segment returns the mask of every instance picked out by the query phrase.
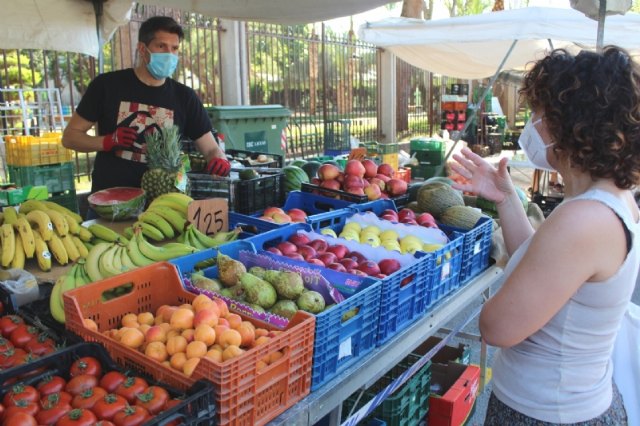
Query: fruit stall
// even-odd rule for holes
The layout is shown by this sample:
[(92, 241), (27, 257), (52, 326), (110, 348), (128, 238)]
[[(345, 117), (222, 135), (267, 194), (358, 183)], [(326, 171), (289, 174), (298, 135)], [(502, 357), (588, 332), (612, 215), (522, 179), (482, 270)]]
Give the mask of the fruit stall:
[[(415, 182), (406, 171), (374, 157), (285, 162), (278, 155), (237, 152), (230, 178), (211, 177), (192, 168), (185, 193), (141, 188), (112, 188), (92, 194), (87, 201), (100, 218), (86, 221), (74, 210), (47, 199), (29, 199), (3, 209), (0, 229), (1, 263), (8, 271), (0, 290), (3, 305), (0, 392), (5, 421), (19, 411), (42, 424), (64, 424), (61, 419), (136, 424), (242, 425), (287, 424), (414, 424), (423, 419), (432, 424), (456, 424), (470, 413), (476, 393), (468, 395), (466, 407), (449, 398), (458, 380), (469, 375), (482, 391), (486, 365), (470, 366), (468, 354), (446, 345), (458, 330), (448, 331), (437, 343), (425, 348), (426, 341), (502, 278), (502, 268), (491, 264), (490, 254), (494, 224), (490, 212), (475, 208), (477, 200), (452, 188), (450, 178), (440, 177)], [(5, 285), (17, 270), (33, 275), (40, 285), (25, 299)], [(59, 383), (54, 397), (42, 390), (54, 379)], [(25, 400), (25, 389), (44, 402), (39, 404)]]

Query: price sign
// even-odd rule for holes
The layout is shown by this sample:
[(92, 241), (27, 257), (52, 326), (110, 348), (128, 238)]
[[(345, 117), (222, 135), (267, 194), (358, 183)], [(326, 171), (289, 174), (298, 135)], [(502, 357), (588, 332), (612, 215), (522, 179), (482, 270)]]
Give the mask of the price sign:
[(228, 231), (228, 200), (224, 198), (213, 198), (204, 200), (195, 200), (191, 202), (188, 207), (188, 213), (187, 217), (189, 222), (193, 224), (200, 231), (208, 235), (212, 235), (220, 232), (224, 232)]
[(362, 160), (366, 158), (367, 153), (367, 149), (359, 147), (360, 148), (356, 148), (352, 149), (349, 155), (349, 160), (354, 160), (352, 159), (358, 160)]

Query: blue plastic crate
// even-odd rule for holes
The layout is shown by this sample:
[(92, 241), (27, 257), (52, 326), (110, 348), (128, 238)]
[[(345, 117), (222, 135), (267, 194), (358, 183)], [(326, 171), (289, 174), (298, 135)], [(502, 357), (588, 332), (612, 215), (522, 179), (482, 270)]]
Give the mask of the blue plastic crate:
[(428, 309), (450, 293), (459, 287), (462, 263), (463, 263), (463, 237), (455, 233), (451, 237), (451, 241), (438, 250), (428, 253), (433, 262), (428, 273), (427, 297), (425, 309)]
[(439, 225), (440, 228), (448, 234), (450, 233), (462, 236), (464, 240), (462, 251), (462, 264), (459, 285), (463, 285), (486, 269), (489, 265), (489, 260), (491, 247), (493, 227), (493, 221), (490, 217), (483, 216), (475, 227), (468, 231), (457, 228), (444, 225)]
[[(255, 246), (248, 240), (239, 240), (223, 245), (218, 248), (212, 248), (201, 250), (191, 254), (169, 260), (171, 261), (169, 262), (176, 266), (181, 277), (191, 273), (196, 269), (196, 265), (209, 259), (217, 257), (218, 251), (233, 258), (237, 258), (240, 251), (245, 250), (255, 252)], [(211, 266), (213, 267), (203, 269), (206, 276), (210, 276), (209, 270), (215, 268), (215, 274), (217, 277), (217, 266)]]
[(293, 208), (298, 208), (304, 210), (309, 216), (330, 211), (349, 207), (352, 204), (348, 201), (330, 198), (315, 194), (298, 191), (290, 191), (284, 205), (283, 210), (287, 211)]
[(353, 204), (349, 207), (357, 212), (365, 212), (372, 211), (378, 216), (382, 215), (383, 211), (387, 209), (398, 211), (396, 204), (393, 200), (389, 199), (380, 199), (378, 200), (372, 201), (365, 203), (357, 204)]
[(289, 224), (280, 224), (263, 220), (256, 217), (233, 212), (229, 212), (228, 219), (229, 225), (229, 229), (239, 226), (243, 228), (244, 238), (248, 237), (255, 234), (258, 234), (288, 225)]

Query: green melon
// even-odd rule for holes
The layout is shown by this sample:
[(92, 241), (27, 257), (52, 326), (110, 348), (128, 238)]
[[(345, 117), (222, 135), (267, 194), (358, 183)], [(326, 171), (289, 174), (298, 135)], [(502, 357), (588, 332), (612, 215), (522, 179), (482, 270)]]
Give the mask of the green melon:
[(283, 172), (285, 176), (285, 191), (287, 192), (297, 190), (301, 190), (302, 183), (308, 183), (310, 182), (309, 178), (304, 170), (299, 167), (295, 166), (287, 166), (283, 168)]
[(473, 229), (483, 215), (479, 210), (468, 206), (451, 206), (444, 211), (440, 217), (441, 222), (446, 225), (467, 230)]
[(449, 207), (456, 206), (464, 206), (464, 200), (460, 191), (455, 190), (450, 186), (444, 183), (438, 182), (424, 184), (419, 190), (417, 196), (418, 207), (421, 211), (431, 213), (437, 220)]
[(286, 165), (291, 166), (301, 167), (308, 162), (306, 160), (298, 159), (297, 160), (293, 160)]
[(135, 217), (144, 210), (145, 202), (145, 192), (142, 188), (128, 187), (113, 187), (90, 194), (87, 200), (90, 207), (101, 217), (113, 221), (130, 219)]

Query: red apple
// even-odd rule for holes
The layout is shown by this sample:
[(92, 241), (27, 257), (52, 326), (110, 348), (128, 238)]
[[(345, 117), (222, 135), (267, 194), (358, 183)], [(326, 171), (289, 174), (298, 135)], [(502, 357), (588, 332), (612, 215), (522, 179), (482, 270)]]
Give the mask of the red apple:
[(263, 216), (265, 215), (261, 216), (258, 219), (270, 222), (274, 222), (273, 218), (269, 216)]
[(336, 179), (340, 172), (339, 168), (332, 164), (324, 164), (319, 167), (318, 172), (318, 177), (323, 181)]
[(344, 189), (348, 191), (352, 188), (364, 188), (364, 185), (363, 180), (361, 177), (353, 175), (346, 175), (342, 186)]
[(281, 214), (285, 214), (285, 213), (281, 208), (277, 207), (267, 207), (264, 211), (262, 216), (273, 217), (273, 215), (277, 213)]
[(426, 224), (435, 224), (436, 222), (434, 217), (429, 213), (425, 212), (426, 213), (422, 213), (416, 217), (416, 221), (419, 225), (424, 226), (429, 226)]
[(285, 213), (274, 213), (272, 217), (273, 217), (274, 222), (280, 224), (287, 223), (291, 223), (291, 217), (289, 216)]
[(307, 215), (305, 211), (301, 209), (295, 208), (291, 208), (293, 209), (288, 210), (287, 213), (290, 217), (292, 221), (292, 222), (299, 223), (305, 223), (306, 221)]
[(286, 255), (285, 256), (292, 259), (301, 261), (305, 261), (304, 257), (301, 254), (297, 253), (290, 253)]
[(328, 243), (325, 240), (321, 239), (316, 239), (308, 243), (308, 245), (315, 249), (317, 253), (322, 253), (326, 251), (328, 247)]
[(356, 195), (365, 195), (363, 188), (350, 188), (345, 192)]
[(326, 251), (335, 254), (338, 259), (338, 260), (342, 259), (346, 256), (349, 251), (349, 249), (345, 246), (341, 244), (335, 244), (337, 245), (332, 245), (328, 247), (327, 247)]
[(338, 176), (334, 179), (337, 181), (341, 184), (343, 183), (345, 178), (345, 174), (342, 172), (340, 172)]
[(382, 215), (391, 215), (395, 217), (397, 222), (398, 220), (398, 214), (395, 210), (391, 209), (385, 209), (384, 211), (383, 209)]
[(379, 267), (377, 263), (373, 261), (369, 260), (365, 260), (365, 261), (359, 264), (357, 269), (365, 273), (370, 276), (375, 276), (375, 275), (380, 273), (381, 272)]
[(339, 262), (348, 270), (357, 269), (358, 264), (355, 260), (351, 258), (346, 257), (339, 260)]
[(409, 225), (418, 225), (418, 224), (415, 219), (407, 218), (403, 220), (401, 220), (401, 223)]
[(379, 279), (383, 279), (387, 277), (387, 275), (382, 273), (378, 273), (380, 274), (376, 274), (374, 277)]
[(407, 192), (407, 184), (404, 180), (398, 179), (390, 179), (387, 183), (387, 193), (392, 197), (403, 195)]
[(384, 191), (386, 186), (386, 182), (381, 179), (376, 177), (374, 177), (369, 180), (370, 184), (379, 186), (381, 191)]
[(330, 179), (332, 180), (325, 180), (321, 182), (320, 187), (335, 190), (340, 190), (340, 184), (341, 183), (336, 180)]
[(278, 248), (274, 247), (270, 247), (265, 250), (271, 253), (279, 255), (283, 255), (283, 254)]
[(391, 222), (399, 222), (398, 218), (396, 215), (384, 214), (380, 218)]
[(325, 267), (325, 264), (320, 260), (316, 258), (310, 258), (312, 259), (307, 259), (307, 262), (310, 264), (312, 264), (320, 266)]
[(309, 237), (306, 235), (301, 233), (298, 233), (291, 235), (288, 240), (290, 242), (297, 246), (306, 245), (311, 241)]
[(357, 176), (361, 178), (364, 177), (365, 173), (365, 167), (360, 160), (349, 160), (346, 165), (344, 171), (346, 175), (352, 175)]
[(381, 174), (390, 177), (388, 178), (393, 178), (395, 173), (395, 171), (392, 166), (386, 163), (383, 163), (379, 165), (377, 170), (377, 174)]
[(335, 270), (341, 272), (345, 272), (346, 274), (346, 268), (340, 263), (335, 262), (327, 265), (327, 268)]
[(354, 259), (358, 264), (359, 264), (367, 260), (365, 256), (361, 253), (357, 251), (352, 251), (348, 253), (346, 257)]
[(367, 178), (374, 178), (377, 173), (377, 168), (378, 168), (377, 164), (373, 161), (369, 159), (366, 159), (361, 162), (365, 169), (365, 172), (364, 177)]
[(364, 189), (365, 196), (366, 194), (368, 199), (368, 200), (372, 201), (376, 200), (380, 198), (382, 194), (382, 192), (379, 186), (377, 185), (370, 185)]
[(388, 199), (390, 198), (388, 194), (386, 193), (382, 193), (380, 199)]
[(321, 261), (326, 265), (328, 265), (332, 263), (336, 263), (338, 260), (336, 256), (332, 253), (328, 252), (325, 252), (318, 254), (316, 258)]
[(398, 212), (398, 216), (400, 220), (404, 219), (405, 218), (410, 218), (415, 219), (416, 217), (414, 212), (413, 211), (413, 210), (407, 208), (403, 208)]
[(379, 268), (381, 273), (386, 275), (390, 275), (397, 271), (401, 268), (401, 267), (400, 263), (395, 259), (389, 258), (388, 259), (384, 259), (379, 262), (378, 263)]
[(286, 256), (289, 254), (293, 253), (297, 253), (297, 247), (296, 245), (292, 243), (287, 241), (284, 241), (279, 243), (276, 247), (281, 253), (282, 254)]
[(368, 276), (366, 273), (357, 269), (350, 269), (352, 270), (347, 270), (347, 273), (350, 273), (354, 275), (366, 277)]
[(298, 246), (298, 253), (307, 261), (312, 258), (315, 258), (317, 254), (316, 250), (310, 246), (306, 245), (302, 245)]
[(374, 177), (381, 180), (386, 183), (391, 179), (390, 177), (380, 173), (379, 173)]

